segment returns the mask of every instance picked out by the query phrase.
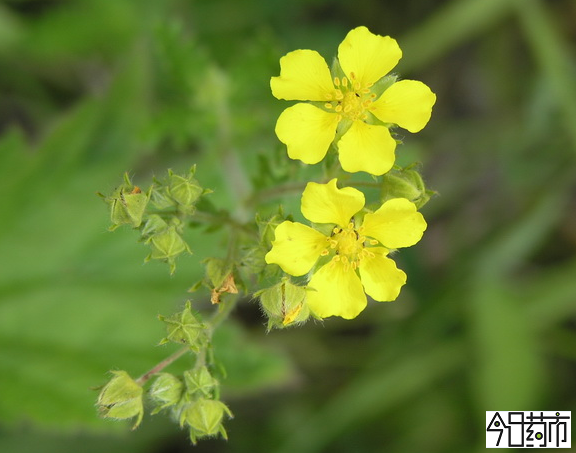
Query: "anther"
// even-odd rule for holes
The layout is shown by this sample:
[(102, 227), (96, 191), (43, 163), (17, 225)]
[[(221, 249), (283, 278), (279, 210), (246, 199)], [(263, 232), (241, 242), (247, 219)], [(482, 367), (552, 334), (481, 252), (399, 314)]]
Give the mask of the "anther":
[(342, 86), (347, 87), (348, 85), (348, 79), (345, 77), (343, 77), (342, 82)]
[(327, 256), (329, 253), (330, 252), (326, 249), (324, 249), (320, 254), (320, 256)]
[(324, 106), (326, 109), (332, 109), (333, 107), (334, 106), (330, 103), (325, 103)]
[(334, 85), (337, 87), (341, 86), (340, 85), (340, 79), (338, 77), (334, 77)]
[(378, 243), (378, 241), (373, 239), (372, 239), (369, 241), (370, 245), (377, 245)]

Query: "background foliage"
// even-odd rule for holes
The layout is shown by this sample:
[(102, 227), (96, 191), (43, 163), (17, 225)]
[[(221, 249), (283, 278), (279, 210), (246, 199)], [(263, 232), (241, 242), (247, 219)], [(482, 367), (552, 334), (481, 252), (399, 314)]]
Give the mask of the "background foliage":
[[(160, 415), (145, 419), (138, 431), (96, 417), (92, 387), (105, 382), (107, 369), (122, 368), (137, 376), (172, 351), (154, 344), (165, 334), (155, 315), (176, 312), (188, 296), (184, 290), (201, 277), (200, 259), (221, 252), (221, 232), (207, 240), (199, 228), (188, 238), (195, 255), (181, 258), (173, 278), (161, 263), (142, 264), (147, 251), (126, 228), (109, 234), (106, 206), (93, 193), (112, 190), (126, 170), (142, 185), (169, 167), (181, 173), (197, 162), (199, 182), (213, 189), (212, 202), (232, 209), (237, 191), (270, 178), (288, 178), (294, 166), (283, 168), (284, 152), (272, 131), (278, 114), (286, 105), (270, 96), (269, 78), (279, 72), (278, 57), (295, 48), (312, 48), (329, 57), (350, 28), (361, 25), (396, 38), (405, 53), (397, 72), (427, 83), (439, 97), (430, 123), (422, 133), (407, 138), (399, 153), (400, 162), (422, 161), (427, 185), (441, 194), (423, 209), (430, 228), (421, 243), (397, 256), (410, 279), (397, 303), (372, 305), (355, 321), (330, 320), (296, 329), (266, 333), (256, 302), (243, 301), (230, 324), (216, 339), (228, 372), (223, 395), (236, 417), (226, 425), (231, 440), (202, 441), (196, 451), (313, 452), (327, 451), (454, 452), (483, 450), (485, 410), (575, 410), (576, 346), (576, 126), (576, 4), (570, 0), (284, 1), (186, 0), (11, 0), (0, 4), (0, 447), (5, 452), (43, 451), (174, 452), (191, 450), (187, 436)], [(220, 171), (231, 146), (239, 157), (237, 176)], [(288, 210), (298, 211), (298, 195), (278, 199)]]

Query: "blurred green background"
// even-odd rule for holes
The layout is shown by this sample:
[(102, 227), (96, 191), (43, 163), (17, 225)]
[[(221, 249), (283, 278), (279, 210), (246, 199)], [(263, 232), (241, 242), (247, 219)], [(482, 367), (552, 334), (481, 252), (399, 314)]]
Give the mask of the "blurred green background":
[[(138, 431), (130, 432), (127, 424), (97, 419), (93, 387), (105, 382), (108, 369), (121, 368), (137, 377), (173, 350), (155, 346), (164, 333), (155, 315), (173, 313), (187, 299), (186, 289), (201, 276), (200, 258), (221, 254), (221, 236), (208, 241), (196, 231), (189, 238), (195, 256), (181, 258), (175, 277), (160, 263), (141, 264), (148, 251), (127, 228), (109, 234), (107, 208), (94, 193), (113, 190), (126, 170), (143, 186), (170, 167), (181, 172), (197, 162), (200, 183), (215, 190), (212, 201), (233, 208), (235, 182), (221, 170), (223, 141), (231, 143), (249, 177), (260, 177), (259, 154), (281, 161), (285, 155), (273, 132), (278, 113), (288, 105), (271, 97), (268, 78), (279, 73), (279, 58), (292, 49), (311, 47), (330, 59), (348, 30), (360, 25), (397, 39), (405, 54), (397, 70), (403, 77), (425, 81), (439, 97), (430, 123), (419, 135), (407, 134), (397, 156), (402, 164), (420, 160), (428, 186), (440, 193), (423, 210), (430, 226), (421, 244), (396, 255), (409, 280), (397, 302), (371, 305), (355, 321), (332, 320), (268, 334), (255, 301), (242, 301), (229, 326), (217, 337), (217, 348), (228, 370), (223, 397), (236, 416), (226, 424), (230, 439), (202, 441), (193, 451), (290, 453), (337, 452), (476, 452), (485, 449), (485, 410), (576, 410), (576, 3), (572, 0), (410, 0), (400, 1), (254, 0), (11, 0), (0, 2), (0, 452), (177, 452), (193, 450), (185, 433), (162, 415), (146, 418)], [(213, 101), (226, 98), (225, 124)], [(284, 203), (297, 210), (298, 196)]]

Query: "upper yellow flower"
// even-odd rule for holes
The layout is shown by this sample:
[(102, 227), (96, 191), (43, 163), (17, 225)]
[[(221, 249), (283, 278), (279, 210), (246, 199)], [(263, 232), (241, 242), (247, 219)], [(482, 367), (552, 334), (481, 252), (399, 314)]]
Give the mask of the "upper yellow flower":
[(324, 158), (331, 143), (336, 139), (342, 168), (348, 172), (364, 171), (376, 175), (384, 174), (393, 167), (396, 142), (391, 136), (387, 126), (395, 124), (412, 132), (419, 132), (428, 123), (436, 97), (426, 85), (419, 81), (403, 80), (392, 84), (380, 95), (381, 88), (375, 86), (400, 60), (402, 53), (395, 39), (373, 34), (365, 27), (359, 27), (350, 31), (338, 49), (338, 59), (342, 74), (331, 74), (327, 64), (320, 54), (311, 50), (297, 50), (289, 53), (280, 59), (280, 76), (271, 78), (272, 93), (277, 99), (311, 101), (316, 104), (299, 103), (285, 110), (277, 120), (276, 133), (279, 139), (287, 145), (289, 158), (299, 159), (308, 164), (316, 164)]
[(319, 224), (336, 224), (329, 236), (301, 223), (285, 221), (276, 228), (272, 249), (265, 255), (266, 262), (278, 264), (287, 274), (301, 276), (309, 272), (322, 256), (328, 261), (313, 273), (308, 285), (307, 304), (311, 311), (319, 317), (340, 316), (347, 319), (355, 318), (365, 307), (367, 302), (365, 293), (377, 301), (390, 301), (395, 300), (406, 281), (406, 274), (397, 268), (393, 260), (387, 258), (390, 249), (411, 246), (419, 241), (426, 227), (426, 222), (413, 203), (403, 198), (389, 199), (376, 212), (366, 214), (361, 224), (357, 224), (353, 216), (363, 209), (365, 202), (363, 193), (351, 187), (337, 189), (337, 179), (333, 179), (327, 184), (308, 183), (302, 197), (301, 213), (310, 221)]

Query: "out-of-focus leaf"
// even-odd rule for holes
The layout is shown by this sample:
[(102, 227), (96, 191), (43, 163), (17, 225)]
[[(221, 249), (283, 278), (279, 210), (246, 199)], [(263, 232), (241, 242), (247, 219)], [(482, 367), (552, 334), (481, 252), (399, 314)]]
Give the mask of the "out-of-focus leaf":
[[(242, 396), (253, 393), (264, 388), (280, 388), (293, 378), (294, 371), (286, 355), (280, 351), (267, 347), (264, 343), (260, 344), (251, 338), (236, 325), (228, 323), (216, 330), (214, 341), (214, 348), (216, 357), (225, 367), (227, 376), (223, 382), (225, 394)], [(265, 333), (261, 332), (263, 338)]]

